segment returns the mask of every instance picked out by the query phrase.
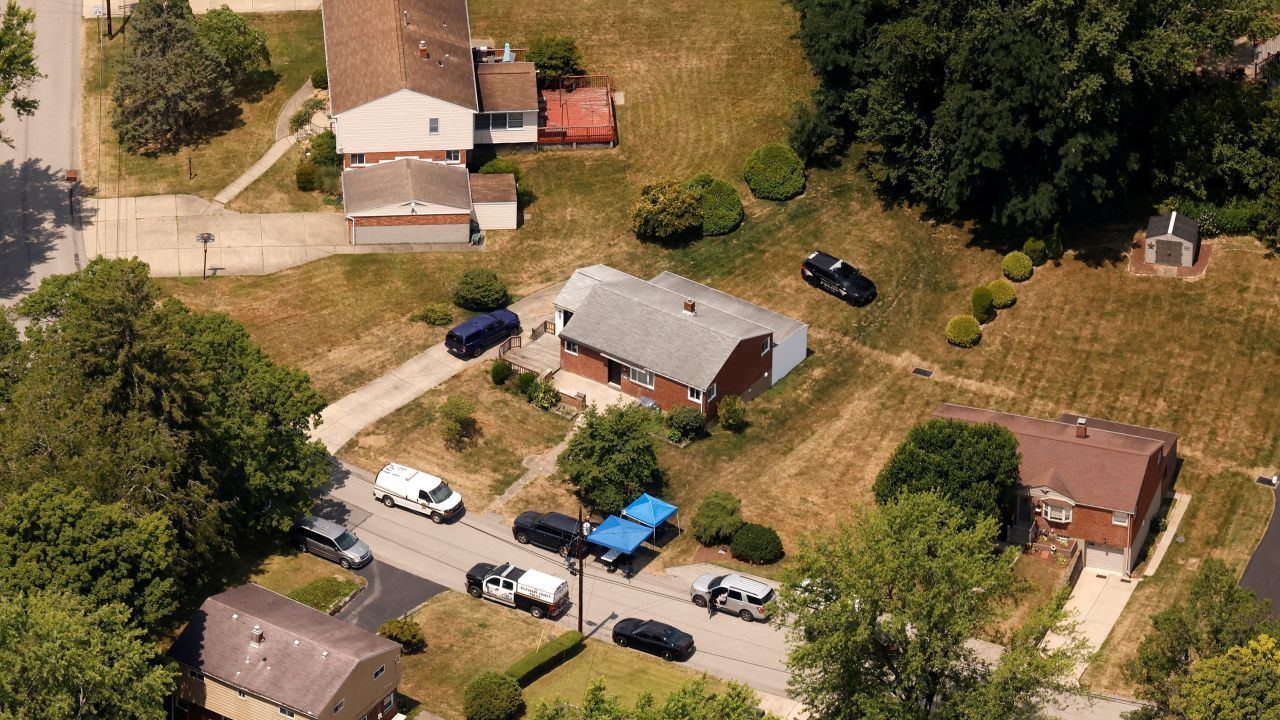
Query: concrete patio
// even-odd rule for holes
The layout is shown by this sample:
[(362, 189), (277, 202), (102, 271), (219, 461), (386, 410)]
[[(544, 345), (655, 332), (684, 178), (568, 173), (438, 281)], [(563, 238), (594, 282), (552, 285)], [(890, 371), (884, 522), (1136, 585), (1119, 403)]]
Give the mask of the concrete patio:
[(611, 387), (574, 374), (563, 372), (558, 372), (551, 378), (557, 388), (563, 393), (571, 396), (581, 394), (585, 396), (587, 404), (595, 404), (598, 408), (603, 409), (611, 405), (637, 402), (636, 398), (626, 395)]

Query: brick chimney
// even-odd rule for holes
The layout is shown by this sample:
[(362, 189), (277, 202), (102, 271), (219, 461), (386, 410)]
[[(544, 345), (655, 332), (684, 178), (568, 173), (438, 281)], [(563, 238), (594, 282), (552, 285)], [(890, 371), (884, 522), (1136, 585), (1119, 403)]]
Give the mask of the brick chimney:
[(252, 640), (254, 644), (261, 644), (264, 640), (264, 635), (262, 631), (260, 626), (255, 624), (252, 631)]
[(1088, 438), (1087, 423), (1087, 418), (1081, 417), (1077, 419), (1076, 426), (1076, 438)]
[(429, 59), (430, 55), (427, 48), (427, 40), (420, 40), (418, 44), (418, 57), (421, 59)]
[(696, 314), (696, 302), (692, 299), (685, 299), (683, 305), (683, 309), (684, 313), (691, 315)]

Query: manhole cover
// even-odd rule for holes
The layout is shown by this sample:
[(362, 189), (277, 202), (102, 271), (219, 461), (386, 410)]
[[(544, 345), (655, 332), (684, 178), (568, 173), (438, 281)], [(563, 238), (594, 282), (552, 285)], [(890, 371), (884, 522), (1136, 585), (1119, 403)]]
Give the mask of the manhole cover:
[(911, 371), (914, 375), (927, 378), (934, 376), (934, 371), (918, 367), (914, 367)]

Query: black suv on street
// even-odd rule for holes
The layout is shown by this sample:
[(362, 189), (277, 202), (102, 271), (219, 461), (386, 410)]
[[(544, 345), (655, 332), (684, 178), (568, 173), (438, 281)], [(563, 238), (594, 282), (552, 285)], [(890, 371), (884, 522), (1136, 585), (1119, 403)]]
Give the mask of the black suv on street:
[(533, 544), (546, 549), (558, 552), (562, 556), (568, 556), (571, 551), (580, 551), (583, 546), (579, 538), (581, 528), (575, 519), (563, 514), (554, 512), (544, 513), (530, 511), (520, 514), (515, 520), (513, 526), (513, 537), (521, 544)]
[(802, 277), (809, 285), (817, 287), (854, 305), (866, 305), (873, 301), (877, 295), (875, 285), (854, 267), (840, 259), (820, 251), (815, 251), (806, 258), (802, 265)]

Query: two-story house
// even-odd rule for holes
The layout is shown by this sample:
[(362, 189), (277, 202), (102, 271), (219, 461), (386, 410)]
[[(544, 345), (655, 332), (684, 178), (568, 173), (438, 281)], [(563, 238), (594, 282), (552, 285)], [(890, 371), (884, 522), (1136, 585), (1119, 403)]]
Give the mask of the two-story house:
[(1130, 574), (1149, 535), (1163, 495), (1171, 492), (1176, 470), (1177, 434), (1170, 432), (1063, 413), (1054, 421), (947, 403), (936, 409), (934, 417), (977, 423), (995, 423), (1008, 429), (1017, 439), (1021, 456), (1019, 493), (1009, 540), (1026, 543), (1042, 531), (1085, 542), (1085, 566), (1095, 569)]
[(397, 717), (396, 692), (400, 676), (400, 645), (254, 584), (247, 584), (206, 599), (168, 651), (180, 670), (176, 691), (171, 700), (171, 720), (279, 720), (283, 718), (307, 718), (313, 720), (392, 720)]

